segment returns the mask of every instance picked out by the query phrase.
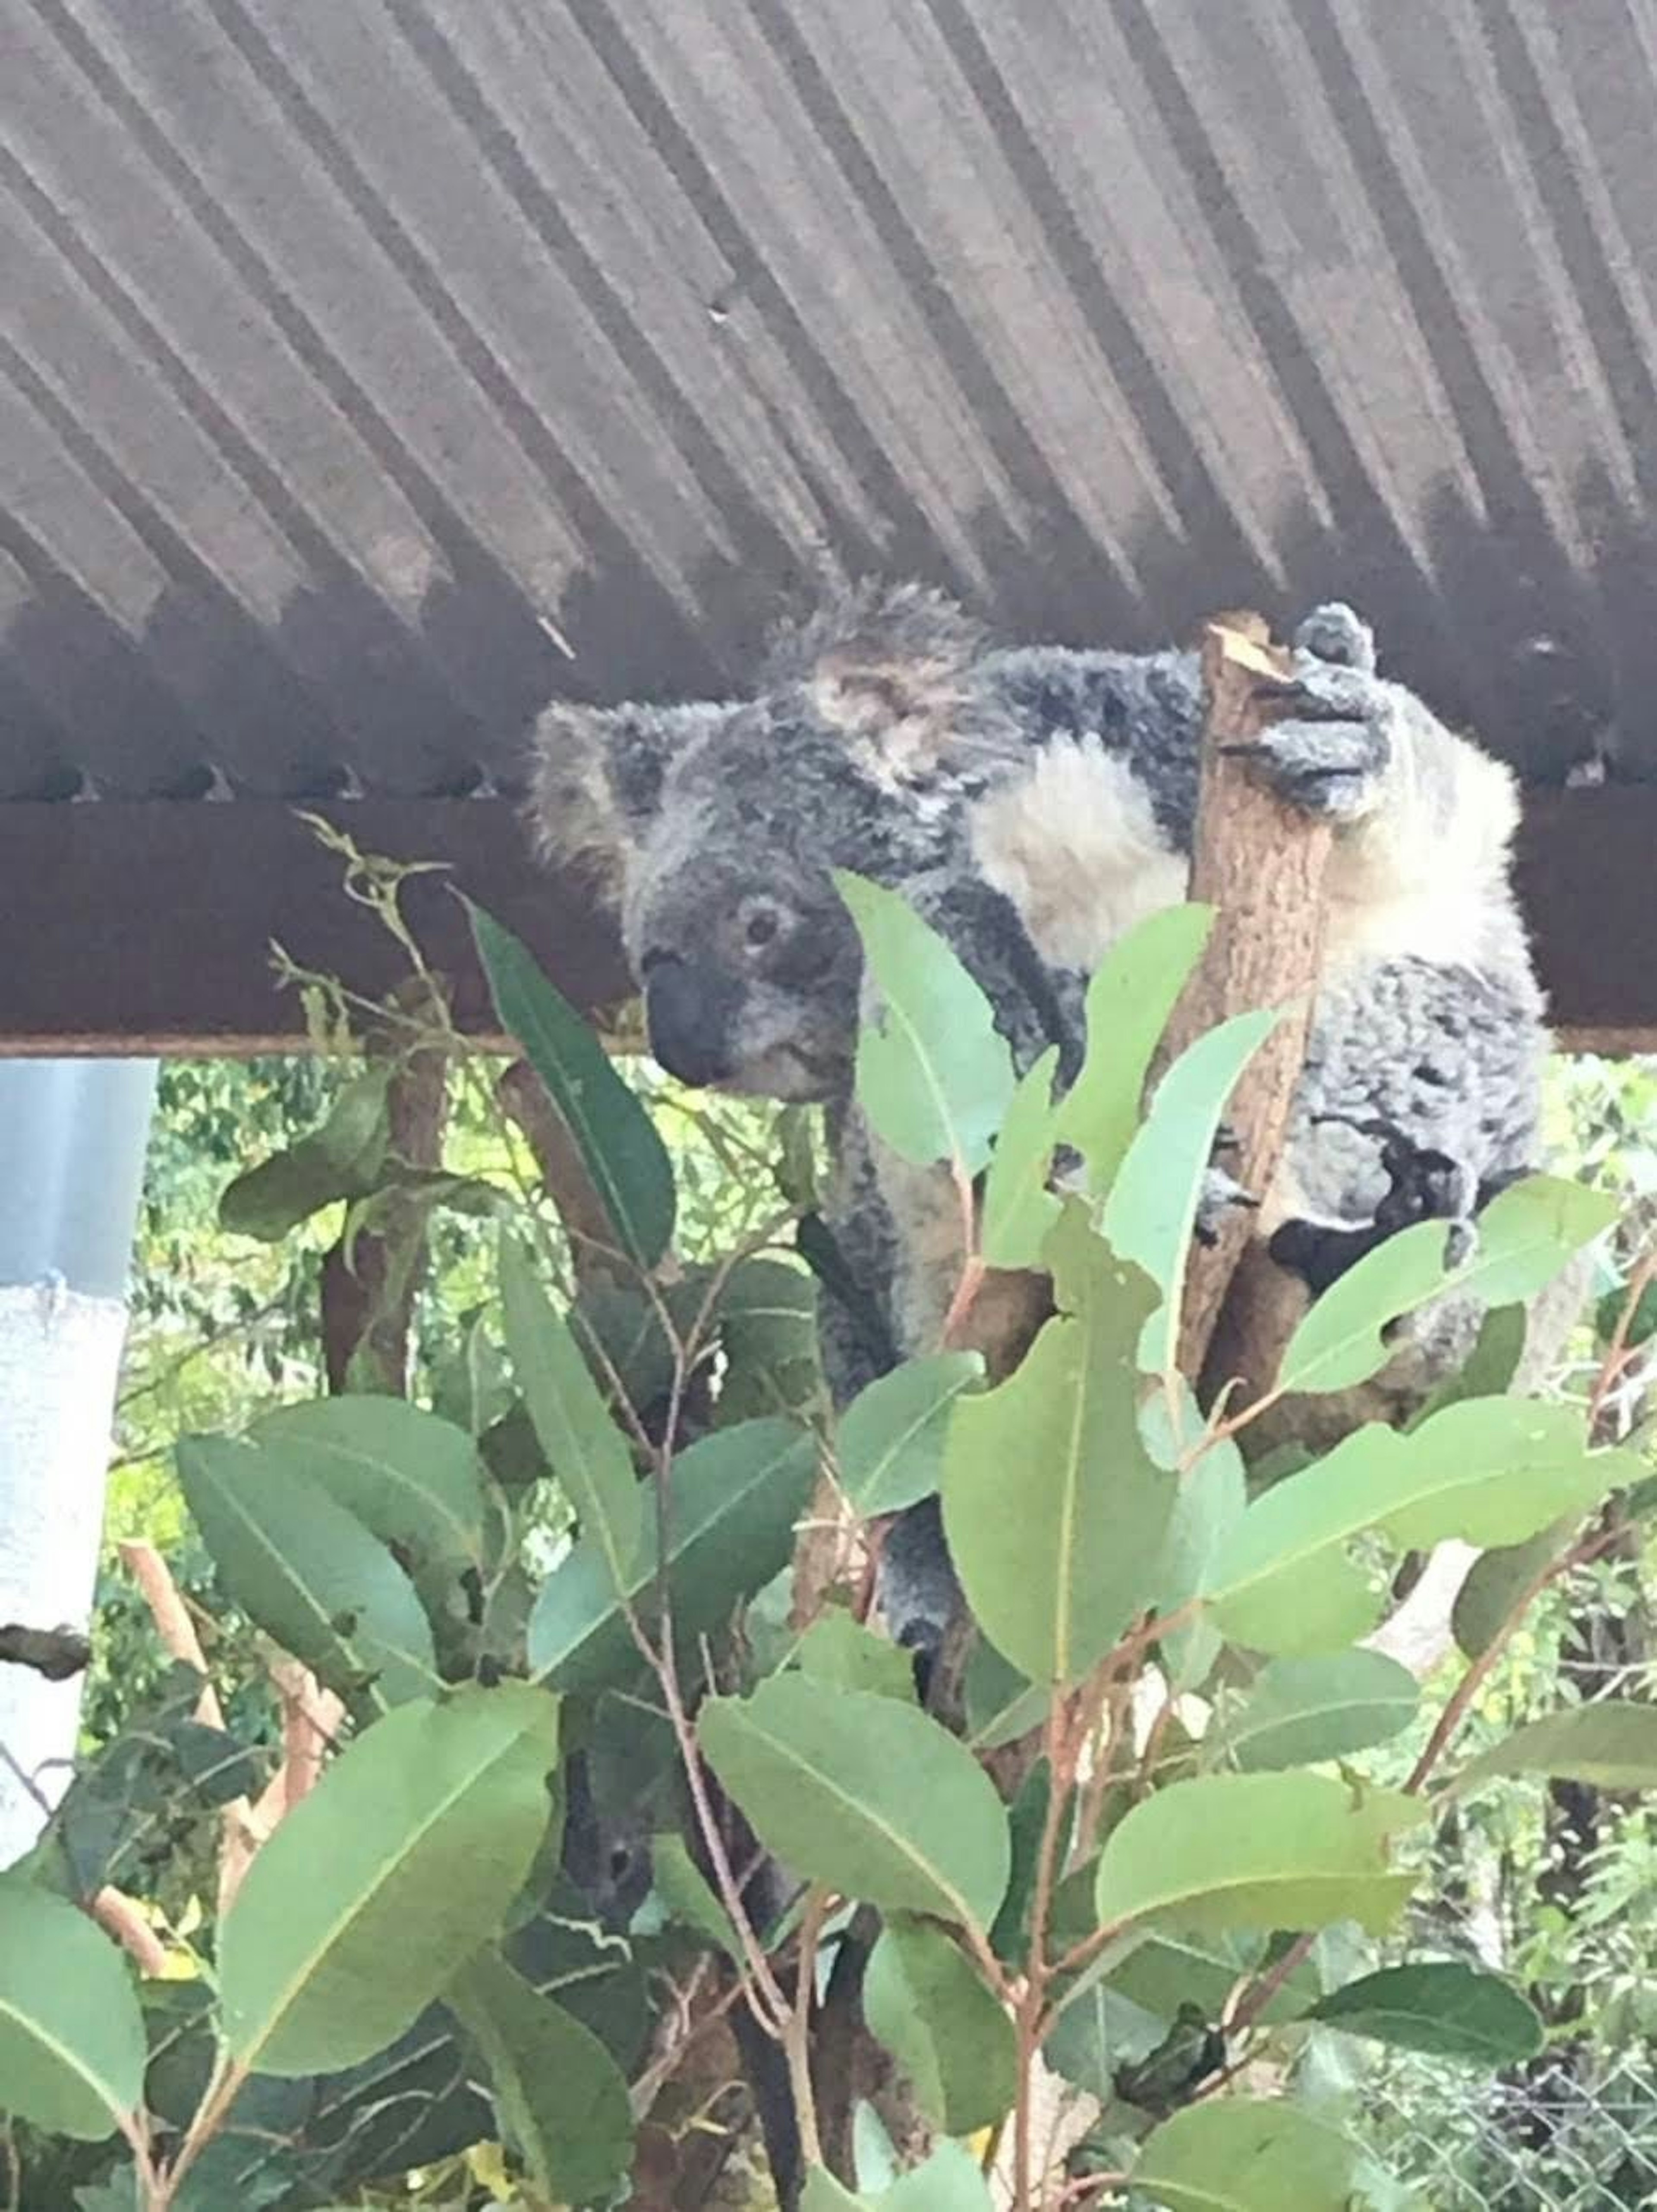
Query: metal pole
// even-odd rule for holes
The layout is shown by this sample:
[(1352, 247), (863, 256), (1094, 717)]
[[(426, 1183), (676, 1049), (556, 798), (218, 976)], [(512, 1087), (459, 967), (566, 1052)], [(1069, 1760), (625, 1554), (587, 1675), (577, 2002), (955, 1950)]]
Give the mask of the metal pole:
[[(125, 1290), (156, 1081), (155, 1060), (0, 1060), (0, 1621), (41, 1630), (88, 1626), (94, 1589), (114, 1400), (126, 1320)], [(75, 1751), (81, 1698), (80, 1678), (53, 1684), (19, 1664), (3, 1664), (0, 1677), (0, 1869), (10, 1864), (36, 1841), (47, 1808), (63, 1793)]]

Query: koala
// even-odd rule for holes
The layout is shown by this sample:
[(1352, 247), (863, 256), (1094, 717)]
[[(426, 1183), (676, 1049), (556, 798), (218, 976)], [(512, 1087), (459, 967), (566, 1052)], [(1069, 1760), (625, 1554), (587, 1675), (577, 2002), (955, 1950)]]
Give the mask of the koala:
[[(893, 1160), (860, 1119), (852, 1093), (862, 987), (859, 944), (830, 875), (846, 866), (904, 892), (946, 937), (985, 990), (1021, 1070), (1056, 1045), (1062, 1082), (1077, 1068), (1086, 979), (1124, 931), (1187, 894), (1198, 783), (1202, 685), (1195, 653), (994, 647), (952, 601), (913, 585), (846, 594), (775, 644), (753, 696), (711, 706), (549, 708), (539, 728), (531, 811), (543, 850), (562, 861), (589, 855), (616, 905), (657, 1058), (687, 1082), (826, 1106), (835, 1171), (830, 1224), (861, 1294), (855, 1316), (825, 1300), (824, 1361), (841, 1400), (887, 1364), (934, 1344), (960, 1268), (962, 1223), (946, 1176)], [(1510, 774), (1378, 671), (1372, 633), (1348, 608), (1328, 605), (1300, 625), (1283, 714), (1257, 744), (1257, 766), (1288, 801), (1333, 819), (1326, 963), (1281, 1172), (1258, 1200), (1256, 1245), (1313, 1291), (1408, 1219), (1444, 1217), (1464, 1241), (1487, 1198), (1537, 1162), (1545, 1011), (1508, 876), (1518, 797)], [(1402, 1333), (1394, 1360), (1361, 1406), (1302, 1401), (1295, 1437), (1316, 1450), (1363, 1418), (1399, 1419), (1470, 1346), (1479, 1316), (1448, 1299)], [(934, 1503), (897, 1523), (883, 1559), (882, 1606), (904, 1640), (934, 1650), (956, 1605)], [(1217, 1170), (1211, 1203), (1237, 1194)]]

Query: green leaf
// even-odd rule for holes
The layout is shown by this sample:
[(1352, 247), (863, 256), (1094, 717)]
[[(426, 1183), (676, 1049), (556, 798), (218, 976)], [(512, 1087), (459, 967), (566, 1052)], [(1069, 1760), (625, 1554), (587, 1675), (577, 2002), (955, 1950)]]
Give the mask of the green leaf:
[[(1155, 1601), (1152, 1577), (1175, 1499), (1175, 1482), (1149, 1459), (1138, 1435), (1137, 1346), (1156, 1296), (1142, 1275), (1120, 1262), (1089, 1228), (1082, 1207), (1071, 1204), (1050, 1243), (1057, 1293), (1068, 1310), (1047, 1322), (1016, 1373), (993, 1391), (961, 1401), (946, 1439), (943, 1491), (948, 1548), (974, 1617), (994, 1645), (1032, 1681), (1074, 1683), (1112, 1648), (1131, 1620)], [(1010, 1482), (1016, 1470), (1016, 1506), (1010, 1509)]]
[(655, 1891), (672, 1920), (703, 1936), (740, 1966), (744, 1956), (739, 1937), (720, 1900), (695, 1865), (682, 1836), (668, 1831), (652, 1838), (652, 1869)]
[(64, 1899), (16, 1876), (0, 1880), (0, 2109), (49, 2133), (100, 2142), (113, 2133), (119, 2119), (136, 2112), (141, 2101), (147, 2056), (143, 2023), (128, 1967), (121, 1954), (96, 1925)]
[(808, 1626), (799, 1643), (798, 1662), (802, 1672), (816, 1680), (846, 1688), (890, 1697), (912, 1704), (916, 1700), (913, 1656), (905, 1649), (863, 1626), (841, 1609), (824, 1612)]
[(1043, 1723), (1051, 1696), (1047, 1687), (1033, 1685), (981, 1636), (975, 1639), (966, 1665), (962, 1692), (968, 1740), (975, 1750), (994, 1749), (1027, 1735)]
[(1238, 1928), (1308, 1931), (1350, 1918), (1377, 1935), (1388, 1926), (1413, 1885), (1413, 1876), (1390, 1871), (1392, 1838), (1427, 1817), (1420, 1802), (1399, 1792), (1359, 1789), (1338, 1779), (1309, 1773), (1209, 1776), (1172, 1784), (1132, 1809), (1109, 1835), (1100, 1857), (1096, 1901), (1101, 1925), (1144, 1922), (1202, 1933)]
[(1525, 1349), (1529, 1320), (1524, 1305), (1491, 1307), (1483, 1316), (1474, 1348), (1466, 1361), (1435, 1386), (1405, 1425), (1418, 1427), (1450, 1405), (1471, 1398), (1506, 1395), (1512, 1388)]
[(1565, 1710), (1521, 1728), (1461, 1770), (1451, 1785), (1458, 1796), (1494, 1778), (1518, 1775), (1540, 1775), (1573, 1780), (1615, 1793), (1657, 1788), (1657, 1706), (1607, 1700)]
[(1209, 1594), (1219, 1626), (1233, 1640), (1266, 1652), (1306, 1653), (1350, 1644), (1374, 1627), (1380, 1599), (1344, 1554), (1350, 1539), (1378, 1529), (1399, 1547), (1425, 1548), (1451, 1537), (1482, 1546), (1521, 1542), (1563, 1514), (1579, 1514), (1638, 1474), (1638, 1462), (1624, 1451), (1587, 1452), (1580, 1414), (1569, 1407), (1508, 1399), (1461, 1401), (1405, 1436), (1375, 1425), (1361, 1428), (1318, 1462), (1255, 1498), (1217, 1563)]
[(385, 1164), (390, 1139), (387, 1094), (392, 1070), (388, 1064), (366, 1071), (343, 1086), (324, 1127), (236, 1178), (222, 1194), (218, 1209), (219, 1224), (227, 1231), (270, 1243), (281, 1242), (305, 1220), (331, 1204), (365, 1195), (374, 1188)]
[(1017, 2090), (1017, 2042), (1012, 2022), (956, 1944), (932, 1923), (898, 1917), (888, 1922), (868, 1962), (862, 1994), (867, 2024), (907, 2075), (922, 2113), (947, 2135), (959, 2136), (995, 2124), (1011, 2109)]
[(520, 1682), (403, 1706), (367, 1730), (325, 1770), (314, 1790), (293, 1808), (256, 1856), (222, 1930), (220, 1975), (225, 2036), (231, 2054), (253, 2071), (293, 2077), (346, 2067), (370, 2057), (410, 2026), (464, 1962), (498, 1931), (532, 1863), (552, 1810), (546, 1781), (558, 1758), (557, 1700)]
[(1381, 1653), (1352, 1649), (1325, 1656), (1277, 1659), (1262, 1669), (1241, 1708), (1225, 1723), (1221, 1741), (1240, 1769), (1251, 1771), (1309, 1765), (1336, 1759), (1394, 1737), (1412, 1723), (1419, 1707), (1419, 1689), (1410, 1671)]
[(1035, 1268), (1039, 1265), (1045, 1240), (1059, 1213), (1060, 1202), (1048, 1187), (1055, 1140), (1053, 1091), (1059, 1056), (1055, 1046), (1041, 1054), (1019, 1082), (995, 1142), (985, 1184), (980, 1236), (982, 1257), (990, 1267), (1005, 1269)]
[[(727, 1620), (735, 1606), (773, 1578), (792, 1559), (796, 1523), (809, 1506), (817, 1468), (816, 1442), (792, 1422), (771, 1419), (719, 1431), (677, 1456), (671, 1475), (669, 1567), (675, 1625), (682, 1638), (712, 1632)], [(626, 1608), (648, 1609), (657, 1577), (657, 1533), (653, 1520), (646, 1526), (623, 1591), (618, 1593), (606, 1556), (592, 1542), (580, 1542), (543, 1583), (528, 1625), (528, 1662), (535, 1674), (559, 1689), (600, 1689), (628, 1678), (640, 1663), (626, 1620)]]
[(1451, 1624), (1457, 1646), (1467, 1658), (1478, 1658), (1495, 1638), (1523, 1593), (1566, 1548), (1576, 1526), (1575, 1516), (1555, 1521), (1523, 1543), (1490, 1549), (1475, 1560), (1454, 1601)]
[(1453, 1287), (1492, 1308), (1523, 1303), (1546, 1286), (1572, 1255), (1616, 1219), (1616, 1198), (1572, 1182), (1538, 1175), (1499, 1193), (1478, 1218), (1477, 1248), (1465, 1264), (1448, 1272), (1443, 1264), (1447, 1224), (1421, 1222), (1388, 1238), (1336, 1281), (1307, 1313), (1291, 1337), (1279, 1372), (1278, 1388), (1298, 1393), (1326, 1393), (1354, 1387), (1380, 1371), (1393, 1352), (1381, 1333), (1392, 1322)]
[(1546, 2040), (1543, 2022), (1533, 2006), (1508, 1982), (1458, 1961), (1405, 1965), (1376, 1972), (1330, 1993), (1314, 2008), (1308, 2017), (1354, 2035), (1427, 2055), (1499, 2068), (1517, 2064), (1539, 2054)]
[(473, 1440), (464, 1430), (404, 1401), (380, 1394), (336, 1397), (276, 1408), (253, 1425), (249, 1439), (276, 1462), (270, 1479), (284, 1482), (295, 1464), (380, 1541), (399, 1546), (417, 1562), (459, 1561), (479, 1565), (483, 1557), (483, 1500), (482, 1471)]
[(1204, 1177), (1211, 1164), (1223, 1107), (1244, 1068), (1281, 1018), (1276, 1012), (1238, 1015), (1200, 1037), (1176, 1059), (1162, 1079), (1147, 1116), (1134, 1135), (1104, 1203), (1102, 1231), (1118, 1256), (1142, 1268), (1164, 1295), (1162, 1312), (1148, 1335), (1147, 1364), (1160, 1372), (1175, 1370), (1183, 1282)]
[(821, 1396), (822, 1376), (818, 1350), (816, 1283), (807, 1270), (774, 1258), (750, 1258), (731, 1272), (718, 1306), (719, 1335), (725, 1362), (716, 1412), (717, 1425), (725, 1428), (750, 1419), (778, 1414), (808, 1415)]
[(523, 2159), (538, 2193), (561, 2206), (603, 2202), (625, 2177), (630, 2165), (634, 2130), (627, 2083), (609, 2052), (588, 2028), (524, 1980), (497, 1953), (487, 1949), (469, 1962), (449, 1986), (447, 2000), (485, 2058), (503, 2131)]
[(889, 1911), (921, 1911), (988, 1929), (1005, 1890), (1011, 1866), (1007, 1821), (993, 1787), (968, 1750), (926, 1715), (886, 1697), (841, 1690), (796, 1673), (765, 1680), (748, 1699), (715, 1698), (704, 1708), (698, 1731), (704, 1754), (768, 1850), (802, 1875)]
[(857, 1055), (856, 1095), (875, 1132), (901, 1158), (920, 1166), (950, 1159), (971, 1176), (985, 1166), (1016, 1088), (1011, 1049), (995, 1029), (989, 1001), (953, 951), (901, 895), (843, 871), (835, 871), (835, 881), (862, 939), (867, 978), (877, 997), (876, 1011), (861, 1029)]
[(983, 1376), (982, 1358), (975, 1352), (954, 1352), (910, 1359), (865, 1387), (840, 1418), (835, 1444), (840, 1486), (859, 1514), (872, 1516), (901, 1510), (933, 1493), (939, 1486), (949, 1424), (958, 1401), (978, 1389)]
[(1132, 2172), (1135, 2191), (1169, 2212), (1347, 2212), (1360, 2151), (1348, 2138), (1292, 2103), (1230, 2096), (1199, 2103), (1176, 2114), (1151, 2134)]
[(430, 1626), (411, 1582), (384, 1545), (285, 1455), (215, 1436), (182, 1438), (175, 1453), (181, 1488), (227, 1594), (270, 1636), (343, 1696), (362, 1690), (381, 1708), (428, 1693), (439, 1681)]
[(626, 1440), (614, 1421), (568, 1328), (545, 1295), (524, 1251), (515, 1240), (503, 1237), (498, 1255), (505, 1329), (509, 1356), (549, 1468), (574, 1508), (583, 1541), (596, 1547), (607, 1563), (613, 1589), (626, 1588), (628, 1572), (638, 1557), (645, 1520), (646, 1491), (639, 1480)]
[[(1203, 1937), (1161, 1929), (1136, 1942), (1125, 1957), (1108, 1969), (1107, 1984), (1144, 2011), (1171, 2022), (1183, 2002), (1195, 2004), (1214, 2021), (1221, 2017), (1241, 1977), (1257, 1972), (1265, 1963), (1265, 1942), (1259, 1936), (1236, 1931)], [(1272, 1997), (1260, 2015), (1263, 2026), (1281, 2025), (1301, 2017), (1322, 1992), (1308, 1961)]]
[[(1156, 1611), (1166, 1618), (1178, 1613), (1211, 1585), (1215, 1563), (1234, 1536), (1247, 1508), (1247, 1482), (1241, 1455), (1229, 1439), (1210, 1444), (1178, 1481), (1158, 1577)], [(1219, 1632), (1211, 1621), (1201, 1616), (1162, 1637), (1159, 1646), (1172, 1691), (1195, 1691), (1207, 1680), (1221, 1649)]]
[(1081, 1155), (1088, 1172), (1088, 1189), (1097, 1198), (1110, 1188), (1140, 1122), (1144, 1086), (1153, 1055), (1212, 928), (1213, 911), (1205, 905), (1188, 903), (1161, 910), (1142, 921), (1113, 946), (1089, 982), (1085, 1012), (1086, 1055), (1077, 1079), (1059, 1107), (1056, 1136)]
[(525, 945), (483, 909), (467, 902), (473, 933), (501, 1024), (518, 1041), (568, 1128), (622, 1250), (643, 1272), (655, 1268), (671, 1241), (675, 1219), (674, 1176), (666, 1150), (643, 1106), (618, 1075), (594, 1033), (545, 976)]
[(822, 2167), (808, 2168), (800, 2199), (800, 2212), (991, 2212), (991, 2196), (979, 2164), (963, 2145), (946, 2138), (938, 2142), (924, 2162), (883, 2191), (853, 2193)]

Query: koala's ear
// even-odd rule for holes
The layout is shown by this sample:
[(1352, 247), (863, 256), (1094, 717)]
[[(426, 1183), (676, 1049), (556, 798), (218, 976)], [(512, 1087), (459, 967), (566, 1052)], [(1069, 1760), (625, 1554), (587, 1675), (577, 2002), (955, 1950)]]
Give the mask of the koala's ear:
[(610, 709), (555, 702), (542, 714), (534, 733), (528, 817), (537, 848), (549, 862), (585, 871), (602, 895), (618, 900), (628, 859), (640, 847), (659, 807), (664, 781), (671, 756), (692, 736), (705, 729), (716, 709), (701, 707), (658, 708), (628, 705)]
[(928, 587), (912, 584), (889, 588), (864, 586), (835, 599), (806, 623), (774, 639), (768, 666), (770, 681), (802, 687), (817, 719), (844, 736), (884, 780), (902, 783), (927, 781), (983, 713), (975, 666), (984, 643), (980, 628), (954, 601)]

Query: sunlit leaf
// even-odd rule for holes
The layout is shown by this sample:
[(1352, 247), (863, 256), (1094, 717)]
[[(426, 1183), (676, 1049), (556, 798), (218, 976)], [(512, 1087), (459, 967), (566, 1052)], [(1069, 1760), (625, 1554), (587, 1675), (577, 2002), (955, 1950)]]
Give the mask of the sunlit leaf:
[(1610, 1792), (1657, 1789), (1657, 1706), (1620, 1700), (1605, 1700), (1560, 1711), (1521, 1728), (1463, 1767), (1454, 1781), (1459, 1796), (1495, 1778), (1520, 1775), (1541, 1775), (1577, 1781)]
[(844, 1610), (828, 1610), (810, 1624), (800, 1640), (797, 1662), (802, 1672), (817, 1680), (846, 1688), (869, 1692), (914, 1703), (915, 1692), (913, 1655), (907, 1650), (859, 1623)]
[(1017, 1088), (995, 1142), (984, 1189), (980, 1233), (981, 1256), (992, 1267), (1010, 1269), (1034, 1268), (1039, 1264), (1045, 1239), (1059, 1213), (1059, 1200), (1049, 1188), (1054, 1140), (1053, 1084), (1059, 1061), (1058, 1048), (1050, 1048), (1030, 1066)]
[(99, 1928), (68, 1902), (18, 1877), (0, 1880), (0, 2108), (50, 2133), (100, 2142), (140, 2106), (146, 2062), (146, 2039), (130, 1971), (122, 1954)]
[(468, 902), (473, 935), (502, 1025), (517, 1039), (569, 1132), (591, 1182), (614, 1228), (620, 1249), (642, 1270), (653, 1269), (671, 1241), (675, 1218), (674, 1175), (665, 1148), (642, 1104), (620, 1078), (593, 1031), (544, 975), (525, 945), (481, 908)]
[(1327, 1289), (1298, 1325), (1285, 1352), (1278, 1376), (1279, 1388), (1298, 1393), (1323, 1393), (1351, 1388), (1381, 1370), (1393, 1352), (1382, 1333), (1390, 1322), (1452, 1287), (1491, 1307), (1523, 1303), (1551, 1282), (1570, 1257), (1616, 1219), (1615, 1196), (1570, 1181), (1539, 1176), (1527, 1178), (1498, 1194), (1478, 1218), (1477, 1249), (1463, 1265), (1448, 1272), (1443, 1265), (1447, 1224), (1419, 1223), (1382, 1242)]
[(1363, 1649), (1307, 1658), (1279, 1657), (1263, 1668), (1240, 1708), (1225, 1720), (1220, 1741), (1238, 1767), (1249, 1772), (1312, 1765), (1338, 1759), (1397, 1736), (1413, 1722), (1419, 1706), (1419, 1688), (1409, 1670), (1383, 1654)]
[(951, 1557), (976, 1620), (998, 1649), (1032, 1681), (1075, 1682), (1096, 1665), (1154, 1595), (1150, 1581), (1175, 1498), (1174, 1479), (1151, 1463), (1139, 1438), (1138, 1344), (1156, 1294), (1142, 1275), (1120, 1262), (1089, 1228), (1083, 1209), (1072, 1204), (1050, 1243), (1057, 1292), (1067, 1310), (1047, 1322), (1016, 1373), (993, 1391), (962, 1400), (947, 1434), (943, 1486), (945, 1528)]
[(1087, 1048), (1082, 1069), (1059, 1108), (1057, 1136), (1081, 1155), (1088, 1171), (1088, 1188), (1097, 1197), (1109, 1188), (1139, 1124), (1144, 1085), (1153, 1055), (1212, 927), (1212, 908), (1189, 903), (1161, 910), (1143, 920), (1111, 948), (1089, 982), (1085, 1014)]
[(1175, 1369), (1181, 1291), (1205, 1176), (1210, 1167), (1223, 1108), (1247, 1063), (1281, 1018), (1268, 1012), (1236, 1016), (1201, 1036), (1176, 1059), (1162, 1079), (1146, 1117), (1133, 1136), (1104, 1202), (1103, 1232), (1118, 1256), (1142, 1268), (1164, 1296), (1162, 1312), (1147, 1335), (1147, 1358), (1158, 1372)]
[(767, 1848), (799, 1874), (887, 1910), (921, 1911), (987, 1928), (1005, 1890), (1011, 1862), (1006, 1817), (992, 1786), (968, 1751), (928, 1716), (888, 1697), (841, 1690), (796, 1673), (765, 1680), (747, 1699), (719, 1698), (704, 1707), (698, 1729), (704, 1754)]
[(1015, 1090), (1011, 1050), (995, 1029), (989, 1001), (950, 946), (901, 896), (841, 870), (835, 880), (862, 939), (868, 981), (877, 997), (876, 1011), (862, 1027), (858, 1047), (857, 1096), (871, 1127), (901, 1158), (920, 1165), (956, 1159), (968, 1174), (984, 1167)]
[(1349, 1540), (1369, 1529), (1382, 1532), (1398, 1547), (1426, 1548), (1452, 1537), (1481, 1546), (1520, 1543), (1563, 1514), (1579, 1514), (1639, 1474), (1638, 1460), (1624, 1451), (1588, 1452), (1580, 1414), (1569, 1407), (1507, 1399), (1463, 1401), (1405, 1436), (1375, 1425), (1360, 1429), (1302, 1474), (1287, 1478), (1254, 1500), (1217, 1561), (1209, 1595), (1219, 1625), (1229, 1638), (1266, 1652), (1298, 1653), (1335, 1648), (1368, 1633), (1378, 1617), (1378, 1596), (1345, 1557)]
[(1360, 2152), (1347, 2137), (1291, 2102), (1229, 2096), (1208, 2100), (1181, 2111), (1152, 2133), (1132, 2171), (1135, 2191), (1168, 2212), (1347, 2212)]
[(403, 1706), (369, 1729), (325, 1771), (316, 1788), (288, 1813), (256, 1856), (221, 1932), (220, 1976), (226, 2039), (232, 2055), (254, 2070), (277, 2075), (307, 2075), (366, 2060), (407, 2027), (465, 1961), (496, 1933), (527, 1875), (552, 1813), (547, 1778), (557, 1761), (557, 1700), (523, 1683), (506, 1683)]
[(1389, 1925), (1413, 1885), (1413, 1876), (1391, 1870), (1393, 1838), (1426, 1818), (1420, 1802), (1397, 1792), (1355, 1787), (1338, 1779), (1309, 1773), (1208, 1776), (1170, 1784), (1131, 1810), (1108, 1836), (1100, 1858), (1096, 1902), (1102, 1926), (1143, 1921), (1199, 1933), (1234, 1928), (1314, 1929), (1350, 1918), (1376, 1934)]

